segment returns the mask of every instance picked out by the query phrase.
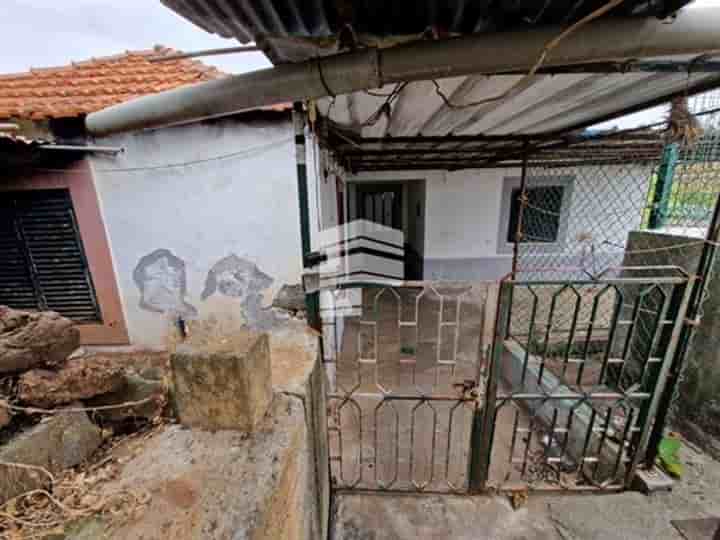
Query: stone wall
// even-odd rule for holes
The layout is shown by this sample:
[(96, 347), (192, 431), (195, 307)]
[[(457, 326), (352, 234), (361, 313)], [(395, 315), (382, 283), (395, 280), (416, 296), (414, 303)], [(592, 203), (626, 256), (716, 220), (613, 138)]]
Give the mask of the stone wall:
[[(218, 399), (226, 417), (238, 419), (238, 423), (219, 426), (211, 418), (204, 425), (200, 416), (211, 416), (211, 411), (198, 409), (190, 420), (181, 413), (178, 424), (169, 425), (143, 443), (142, 451), (135, 453), (107, 490), (130, 488), (151, 493), (147, 508), (134, 519), (118, 526), (103, 518), (86, 520), (66, 540), (143, 538), (147, 540), (225, 540), (321, 540), (327, 538), (330, 492), (326, 426), (325, 375), (319, 352), (318, 337), (300, 320), (291, 320), (267, 334), (243, 333), (239, 328), (231, 340), (218, 339), (215, 333), (205, 334), (201, 326), (190, 327), (192, 339), (177, 350), (185, 358), (194, 349), (200, 361), (210, 355), (216, 363), (222, 361), (239, 363), (248, 369), (233, 376), (239, 380), (261, 374), (272, 379), (272, 399), (264, 415), (248, 429), (242, 429), (244, 414), (238, 405), (232, 406), (228, 401), (253, 399), (249, 393), (223, 394)], [(207, 370), (185, 360), (184, 368), (190, 366), (201, 381), (192, 382), (195, 399), (210, 403), (210, 392), (204, 392), (204, 382), (210, 381)], [(257, 365), (269, 345), (270, 373), (263, 369), (250, 375), (248, 362)], [(175, 401), (175, 407), (181, 409), (192, 405)], [(189, 388), (174, 388), (173, 393), (188, 392)]]

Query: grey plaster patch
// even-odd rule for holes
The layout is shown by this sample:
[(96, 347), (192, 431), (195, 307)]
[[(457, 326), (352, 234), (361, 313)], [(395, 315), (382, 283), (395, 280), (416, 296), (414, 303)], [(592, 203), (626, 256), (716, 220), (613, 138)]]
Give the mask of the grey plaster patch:
[(144, 310), (161, 313), (167, 313), (175, 315), (196, 316), (197, 312), (196, 308), (185, 301), (186, 289), (186, 275), (185, 262), (167, 249), (160, 248), (154, 251), (140, 259), (133, 273), (133, 279), (141, 294), (139, 305)]
[(251, 261), (238, 257), (234, 253), (216, 262), (208, 273), (201, 299), (205, 300), (214, 294), (218, 294), (238, 299), (245, 318), (249, 327), (257, 329), (267, 329), (271, 327), (277, 322), (277, 318), (270, 308), (263, 308), (262, 303), (262, 292), (273, 284), (273, 278), (261, 271), (257, 265)]

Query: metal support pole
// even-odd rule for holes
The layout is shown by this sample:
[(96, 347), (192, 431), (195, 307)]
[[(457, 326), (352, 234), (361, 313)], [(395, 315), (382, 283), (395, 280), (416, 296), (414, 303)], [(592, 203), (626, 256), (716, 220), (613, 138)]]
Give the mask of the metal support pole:
[(679, 154), (679, 147), (677, 143), (673, 143), (665, 146), (663, 153), (662, 160), (658, 170), (653, 197), (653, 200), (648, 220), (648, 229), (657, 229), (663, 227), (668, 215), (668, 209), (674, 174)]
[(704, 293), (709, 281), (717, 243), (720, 239), (720, 193), (717, 198), (712, 218), (708, 230), (696, 273), (698, 279), (694, 280), (686, 316), (686, 320), (693, 324), (685, 324), (680, 335), (680, 342), (667, 377), (667, 382), (659, 403), (655, 420), (649, 442), (648, 451), (646, 455), (646, 466), (652, 466), (657, 456), (658, 446), (663, 437), (665, 425), (668, 419), (675, 389), (679, 382), (679, 376), (686, 359), (689, 344), (700, 310)]
[[(684, 328), (686, 328), (685, 319), (690, 300), (693, 295), (694, 284), (698, 281), (691, 278), (686, 286), (677, 315), (677, 319), (673, 325), (671, 334), (666, 352), (658, 374), (656, 384), (647, 407), (647, 419), (642, 425), (642, 429), (632, 461), (627, 473), (626, 482), (629, 484), (638, 465), (642, 459), (644, 453), (646, 458), (650, 452), (646, 452), (654, 431), (658, 427), (659, 413), (659, 408), (664, 398), (665, 391), (669, 389), (668, 378), (671, 366), (676, 358), (676, 353), (679, 349), (680, 338)], [(653, 417), (658, 418), (651, 431), (650, 424)]]
[(293, 119), (295, 135), (296, 162), (297, 172), (301, 243), (301, 253), (303, 261), (303, 267), (307, 269), (307, 256), (311, 250), (310, 242), (309, 215), (309, 209), (306, 156), (305, 119), (302, 103), (296, 101), (293, 106)]
[(482, 410), (476, 411), (473, 421), (470, 460), (471, 460), (469, 485), (471, 493), (483, 491), (486, 487), (489, 476), (490, 463), (493, 441), (496, 411), (497, 390), (501, 369), (500, 363), (504, 352), (504, 342), (510, 318), (512, 291), (514, 287), (514, 281), (504, 280), (500, 284), (495, 322), (495, 328), (491, 356), (489, 364), (486, 393)]
[[(304, 269), (310, 268), (309, 255), (311, 251), (309, 205), (307, 174), (305, 124), (305, 113), (301, 102), (294, 102), (293, 107), (293, 119), (295, 135), (296, 160), (298, 189), (299, 218), (301, 238), (301, 253)], [(321, 324), (319, 314), (319, 292), (306, 293), (305, 299), (308, 323), (311, 328), (321, 331)]]
[(518, 211), (518, 216), (517, 227), (515, 233), (515, 241), (513, 244), (513, 254), (512, 269), (511, 273), (512, 279), (517, 279), (517, 271), (519, 251), (519, 245), (522, 240), (523, 236), (522, 224), (526, 198), (527, 169), (529, 152), (529, 144), (527, 141), (523, 143), (523, 151), (520, 188), (520, 207)]

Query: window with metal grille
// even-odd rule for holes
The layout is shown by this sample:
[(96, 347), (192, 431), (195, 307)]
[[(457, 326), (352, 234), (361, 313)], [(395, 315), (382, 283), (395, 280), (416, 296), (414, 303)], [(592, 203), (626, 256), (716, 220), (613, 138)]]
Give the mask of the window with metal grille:
[[(522, 214), (521, 235), (520, 242), (528, 242), (551, 243), (557, 241), (561, 222), (561, 215), (564, 192), (564, 185), (549, 185), (547, 186), (526, 188), (527, 203)], [(514, 243), (516, 239), (521, 202), (520, 197), (522, 191), (518, 188), (512, 190), (509, 223), (507, 234), (507, 243)]]
[(70, 194), (67, 189), (0, 192), (0, 304), (22, 309), (52, 310), (78, 322), (101, 322), (101, 315), (79, 232)]

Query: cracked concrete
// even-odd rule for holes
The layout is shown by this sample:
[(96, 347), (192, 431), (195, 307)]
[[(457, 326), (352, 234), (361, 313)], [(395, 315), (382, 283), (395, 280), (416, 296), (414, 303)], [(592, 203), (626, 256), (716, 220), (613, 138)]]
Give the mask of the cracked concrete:
[(331, 540), (415, 540), (420, 539), (489, 540), (643, 540), (650, 538), (661, 540), (684, 540), (672, 525), (670, 520), (720, 516), (720, 463), (686, 444), (682, 451), (682, 459), (685, 465), (685, 477), (674, 486), (673, 492), (659, 493), (648, 496), (635, 492), (612, 494), (566, 494), (550, 495), (531, 494), (528, 503), (518, 510), (513, 510), (507, 499), (502, 496), (399, 495), (347, 494), (339, 495), (335, 501)]

